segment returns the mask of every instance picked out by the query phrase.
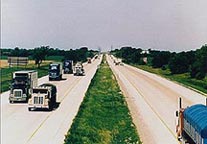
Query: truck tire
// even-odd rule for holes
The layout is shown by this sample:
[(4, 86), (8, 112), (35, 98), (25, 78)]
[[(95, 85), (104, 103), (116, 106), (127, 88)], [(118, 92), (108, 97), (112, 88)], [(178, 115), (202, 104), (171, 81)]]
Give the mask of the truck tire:
[(48, 110), (51, 111), (52, 111), (52, 103), (50, 101), (49, 104)]
[(28, 108), (28, 111), (31, 111), (31, 108)]
[(9, 102), (13, 104), (14, 102), (15, 101), (9, 100)]

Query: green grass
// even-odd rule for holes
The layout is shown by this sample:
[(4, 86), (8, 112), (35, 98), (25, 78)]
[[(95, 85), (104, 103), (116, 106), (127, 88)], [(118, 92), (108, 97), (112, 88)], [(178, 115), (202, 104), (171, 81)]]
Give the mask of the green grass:
[(7, 60), (7, 56), (1, 55), (0, 58), (2, 60)]
[(47, 55), (46, 60), (51, 60), (55, 61), (60, 62), (64, 59), (64, 56), (48, 56)]
[(175, 81), (184, 85), (200, 91), (206, 94), (207, 94), (207, 77), (204, 78), (206, 79), (200, 80), (190, 78), (190, 74), (188, 73), (180, 74), (176, 74), (172, 75), (169, 69), (165, 70), (163, 70), (159, 68), (153, 68), (149, 66), (145, 65), (133, 65), (141, 69), (145, 70), (149, 72), (154, 73), (169, 79), (173, 81)]
[(16, 71), (23, 70), (37, 70), (38, 72), (38, 77), (41, 77), (47, 75), (48, 73), (49, 62), (45, 62), (39, 67), (41, 68), (37, 68), (37, 66), (32, 64), (28, 65), (27, 67), (23, 66), (16, 67), (16, 66), (8, 68), (9, 67), (3, 68), (2, 67), (0, 71), (1, 79), (0, 88), (1, 86), (0, 93), (7, 91), (8, 90), (9, 90), (10, 85), (11, 83), (12, 77), (12, 73)]
[(140, 141), (134, 125), (126, 103), (114, 76), (104, 58), (104, 62), (102, 62), (101, 66), (92, 80), (88, 90), (83, 101), (81, 105), (78, 113), (72, 124), (71, 128), (65, 137), (65, 144), (81, 144), (85, 143), (90, 144), (110, 144), (141, 143)]
[[(65, 57), (63, 56), (48, 56), (47, 55), (46, 60), (60, 61), (63, 61), (61, 60)], [(5, 60), (9, 59), (8, 58), (8, 56), (2, 55), (0, 58), (0, 59)], [(29, 60), (34, 60), (31, 55), (30, 57), (29, 55)]]

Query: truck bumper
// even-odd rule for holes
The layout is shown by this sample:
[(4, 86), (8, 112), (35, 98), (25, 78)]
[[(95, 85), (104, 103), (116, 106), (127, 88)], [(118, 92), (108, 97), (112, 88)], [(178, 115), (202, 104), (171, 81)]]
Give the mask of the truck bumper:
[(10, 101), (15, 102), (23, 102), (27, 101), (27, 98), (25, 97), (18, 98), (16, 97), (9, 97), (9, 101), (12, 102)]
[(28, 109), (49, 109), (49, 106), (47, 105), (30, 105), (29, 104)]

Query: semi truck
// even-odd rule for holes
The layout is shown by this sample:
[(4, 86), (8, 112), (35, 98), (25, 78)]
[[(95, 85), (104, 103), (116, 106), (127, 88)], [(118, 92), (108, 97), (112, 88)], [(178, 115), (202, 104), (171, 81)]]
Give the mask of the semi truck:
[(73, 72), (73, 61), (71, 60), (66, 60), (63, 62), (63, 66), (64, 74), (72, 74)]
[(84, 72), (83, 66), (81, 62), (80, 62), (76, 63), (76, 64), (74, 68), (74, 75), (76, 76), (78, 76), (83, 75), (81, 76), (85, 75), (85, 70)]
[(55, 85), (53, 85), (49, 83), (44, 83), (46, 84), (43, 84), (38, 87), (33, 88), (32, 92), (31, 97), (28, 101), (28, 109), (29, 111), (37, 109), (46, 109), (51, 110), (55, 107), (56, 103), (57, 90)]
[(190, 106), (186, 108), (182, 108), (181, 97), (179, 100), (179, 110), (177, 111), (176, 112), (177, 121), (176, 130), (178, 140), (182, 142), (182, 144), (207, 144), (207, 99), (206, 101), (206, 105), (201, 104), (197, 104)]
[(89, 64), (92, 62), (91, 58), (87, 58), (88, 65)]
[(37, 71), (33, 70), (25, 71), (18, 71), (14, 72), (12, 78), (12, 82), (10, 88), (9, 102), (11, 103), (19, 101), (23, 102), (27, 102), (31, 95), (32, 88), (37, 86), (38, 80), (38, 75)]
[(62, 64), (60, 63), (51, 63), (49, 66), (49, 81), (54, 80), (61, 80), (62, 78)]

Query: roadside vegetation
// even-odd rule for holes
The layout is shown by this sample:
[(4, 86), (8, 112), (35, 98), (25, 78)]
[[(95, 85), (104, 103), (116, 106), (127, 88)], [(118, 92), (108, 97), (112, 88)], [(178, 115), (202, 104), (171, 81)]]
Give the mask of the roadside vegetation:
[(106, 61), (105, 56), (96, 74), (92, 80), (88, 90), (78, 112), (77, 116), (76, 116), (70, 129), (65, 137), (65, 144), (84, 143), (116, 144), (120, 143), (124, 144), (125, 143), (132, 143), (136, 144), (141, 143), (137, 134), (135, 126), (132, 122), (132, 119), (128, 109), (124, 98), (120, 90), (115, 78)]
[(72, 49), (68, 50), (61, 50), (57, 48), (55, 49), (48, 46), (41, 46), (33, 49), (22, 49), (17, 47), (13, 49), (1, 49), (0, 51), (1, 53), (0, 60), (2, 60), (1, 63), (5, 63), (7, 59), (9, 56), (16, 57), (28, 57), (30, 61), (31, 60), (35, 63), (30, 63), (26, 66), (15, 66), (11, 67), (5, 66), (0, 65), (0, 77), (1, 75), (0, 84), (0, 93), (9, 90), (12, 78), (12, 74), (14, 71), (23, 70), (37, 70), (38, 72), (38, 77), (40, 77), (44, 76), (48, 74), (48, 69), (50, 61), (61, 62), (66, 59), (74, 60), (73, 61), (75, 62), (80, 61), (85, 62), (87, 59), (87, 57), (92, 57), (98, 52), (96, 51), (90, 50), (89, 51), (87, 47), (83, 47), (79, 49), (73, 50)]
[(152, 50), (150, 49), (146, 51), (144, 51), (140, 48), (123, 47), (119, 50), (117, 49), (110, 52), (117, 57), (122, 58), (123, 62), (136, 66), (142, 69), (162, 76), (174, 81), (181, 83), (185, 85), (206, 93), (207, 93), (207, 45), (203, 45), (201, 48), (194, 51), (180, 52), (178, 53), (166, 51), (162, 51)]
[(200, 80), (193, 78), (191, 78), (189, 73), (177, 74), (172, 75), (169, 69), (163, 70), (161, 69), (163, 68), (154, 68), (150, 66), (146, 65), (133, 65), (135, 66), (146, 71), (157, 74), (161, 76), (171, 80), (174, 81), (175, 81), (184, 85), (188, 87), (190, 87), (194, 89), (198, 90), (207, 94), (207, 77), (203, 78), (205, 79)]

